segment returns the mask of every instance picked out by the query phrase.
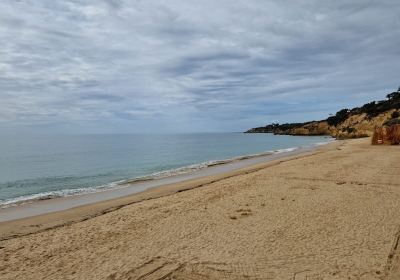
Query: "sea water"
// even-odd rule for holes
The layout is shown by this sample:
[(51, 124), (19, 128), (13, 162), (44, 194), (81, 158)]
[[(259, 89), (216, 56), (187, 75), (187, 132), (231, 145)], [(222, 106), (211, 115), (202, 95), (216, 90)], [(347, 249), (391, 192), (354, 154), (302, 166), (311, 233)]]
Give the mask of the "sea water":
[(280, 136), (269, 134), (220, 133), (198, 133), (196, 134), (152, 134), (144, 135), (134, 134), (90, 135), (12, 136), (2, 136), (0, 140), (0, 207), (9, 207), (25, 201), (94, 192), (106, 188), (111, 188), (127, 180), (160, 178), (177, 174), (192, 172), (209, 166), (260, 154), (271, 153), (282, 153), (302, 147), (310, 147), (331, 141), (328, 137)]

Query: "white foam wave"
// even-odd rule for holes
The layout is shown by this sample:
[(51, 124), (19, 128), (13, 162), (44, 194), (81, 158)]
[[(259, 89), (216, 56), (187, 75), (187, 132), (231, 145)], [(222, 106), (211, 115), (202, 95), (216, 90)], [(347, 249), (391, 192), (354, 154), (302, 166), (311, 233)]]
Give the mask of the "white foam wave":
[(38, 193), (39, 194), (26, 195), (8, 199), (0, 200), (0, 209), (2, 209), (23, 204), (31, 203), (36, 201), (45, 200), (62, 197), (66, 197), (91, 193), (98, 192), (114, 187), (120, 184), (123, 181), (114, 182), (109, 184), (102, 185), (95, 187), (89, 187), (73, 189), (67, 189)]
[(300, 148), (301, 147), (291, 147), (293, 148), (280, 149), (275, 151), (276, 154), (278, 154), (290, 152), (294, 151)]
[(325, 142), (318, 142), (313, 145), (317, 146), (321, 146), (326, 145), (336, 140), (333, 139)]

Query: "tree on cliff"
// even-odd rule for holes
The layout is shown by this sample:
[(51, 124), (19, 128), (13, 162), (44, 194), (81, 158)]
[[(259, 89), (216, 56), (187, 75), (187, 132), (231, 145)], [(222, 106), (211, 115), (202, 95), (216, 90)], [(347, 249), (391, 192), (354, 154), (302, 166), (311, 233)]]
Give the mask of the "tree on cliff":
[(349, 114), (349, 110), (347, 109), (343, 109), (339, 111), (338, 111), (335, 116), (329, 117), (327, 120), (328, 124), (331, 126), (336, 126), (344, 121), (348, 118)]
[(400, 87), (397, 92), (393, 92), (389, 94), (386, 96), (389, 100), (393, 100), (400, 99)]

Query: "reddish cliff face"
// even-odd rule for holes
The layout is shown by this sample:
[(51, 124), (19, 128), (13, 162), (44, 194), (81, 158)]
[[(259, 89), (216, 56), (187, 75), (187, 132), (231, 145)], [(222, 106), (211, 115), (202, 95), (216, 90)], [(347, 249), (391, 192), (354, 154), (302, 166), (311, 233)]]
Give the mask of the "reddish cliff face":
[(280, 132), (275, 133), (277, 134), (296, 135), (311, 135), (315, 136), (320, 135), (331, 135), (331, 128), (326, 121), (316, 121), (308, 123), (307, 123), (301, 126), (289, 129), (290, 130), (284, 130)]
[(332, 128), (332, 132), (331, 135), (339, 139), (355, 138), (368, 137), (372, 136), (376, 127), (380, 127), (387, 121), (391, 119), (391, 115), (394, 110), (390, 110), (371, 118), (365, 114), (366, 113), (351, 116), (342, 123), (337, 126)]

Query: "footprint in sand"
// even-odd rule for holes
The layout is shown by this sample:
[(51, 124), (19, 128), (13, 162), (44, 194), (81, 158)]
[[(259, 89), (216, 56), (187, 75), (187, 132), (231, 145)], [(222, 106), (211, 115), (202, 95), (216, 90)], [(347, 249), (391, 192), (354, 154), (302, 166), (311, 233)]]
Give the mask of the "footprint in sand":
[[(236, 213), (241, 216), (239, 216), (239, 217), (243, 217), (250, 216), (252, 213), (251, 209), (241, 209), (243, 208), (236, 210)], [(230, 215), (229, 218), (233, 220), (237, 220), (238, 219), (238, 216), (236, 215)]]
[(235, 212), (240, 213), (241, 216), (248, 216), (252, 214), (252, 213), (251, 209), (240, 209)]

